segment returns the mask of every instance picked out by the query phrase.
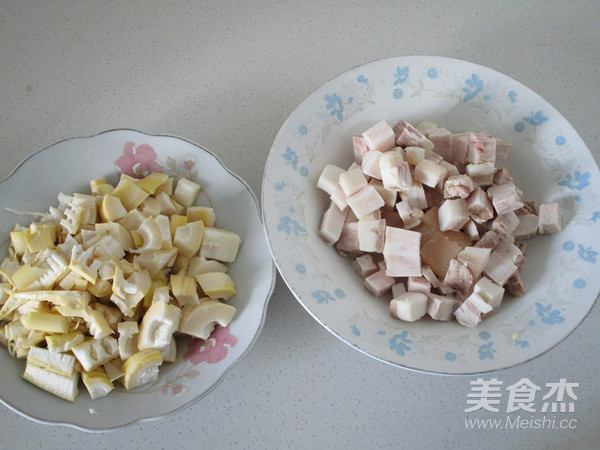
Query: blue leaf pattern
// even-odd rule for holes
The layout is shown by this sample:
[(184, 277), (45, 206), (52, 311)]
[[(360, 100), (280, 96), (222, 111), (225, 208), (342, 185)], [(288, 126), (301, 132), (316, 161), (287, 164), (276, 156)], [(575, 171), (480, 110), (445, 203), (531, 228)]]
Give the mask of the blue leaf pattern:
[(296, 153), (291, 147), (287, 146), (286, 151), (283, 155), (284, 158), (287, 162), (287, 164), (291, 164), (294, 170), (298, 169), (297, 168), (298, 161), (298, 157)]
[(530, 125), (537, 126), (541, 125), (542, 123), (548, 120), (548, 118), (544, 115), (542, 111), (540, 110), (535, 113), (533, 112), (532, 111), (531, 116), (523, 118), (523, 120), (529, 123)]
[(594, 250), (590, 247), (585, 248), (583, 245), (579, 244), (578, 249), (579, 247), (578, 254), (584, 261), (589, 262), (595, 264), (597, 260), (598, 252)]
[(278, 226), (278, 230), (285, 232), (285, 234), (289, 236), (292, 235), (296, 236), (300, 233), (306, 232), (306, 229), (297, 221), (288, 216), (285, 216), (280, 219)]
[(476, 97), (483, 89), (484, 84), (482, 80), (480, 79), (478, 75), (473, 73), (469, 79), (465, 80), (466, 87), (462, 89), (465, 93), (463, 100), (465, 103), (470, 100)]
[(335, 301), (336, 299), (328, 292), (324, 290), (318, 290), (311, 293), (311, 295), (318, 301), (316, 302), (320, 304), (324, 303), (327, 304), (331, 301)]
[(394, 75), (395, 79), (393, 85), (395, 86), (399, 84), (403, 84), (407, 81), (409, 74), (409, 69), (408, 65), (403, 67), (397, 67), (396, 72)]
[(342, 99), (336, 94), (329, 94), (324, 96), (324, 100), (326, 101), (326, 109), (331, 110), (329, 115), (335, 115), (337, 119), (341, 122), (343, 121), (343, 114), (344, 108), (342, 103)]

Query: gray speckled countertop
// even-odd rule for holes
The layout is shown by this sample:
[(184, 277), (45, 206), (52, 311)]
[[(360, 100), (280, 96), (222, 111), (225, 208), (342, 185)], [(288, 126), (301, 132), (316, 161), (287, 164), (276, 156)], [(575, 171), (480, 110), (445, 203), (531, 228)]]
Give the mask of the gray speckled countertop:
[[(359, 1), (141, 1), (84, 1), (0, 1), (0, 179), (8, 175), (18, 162), (37, 149), (67, 137), (90, 135), (102, 130), (123, 127), (182, 136), (210, 148), (260, 196), (263, 169), (272, 141), (284, 120), (306, 96), (325, 81), (354, 66), (387, 56), (425, 54), (455, 57), (488, 66), (522, 82), (545, 98), (574, 125), (599, 162), (600, 136), (597, 123), (600, 112), (600, 30), (600, 3), (596, 0), (494, 1), (482, 0)], [(188, 409), (158, 421), (140, 424), (109, 433), (89, 434), (70, 428), (35, 424), (1, 405), (0, 430), (7, 448), (502, 448), (600, 448), (600, 358), (600, 312), (597, 304), (582, 325), (559, 346), (527, 364), (492, 374), (507, 385), (527, 376), (538, 385), (564, 378), (580, 384), (570, 429), (466, 429), (464, 411), (472, 377), (442, 377), (397, 369), (363, 355), (335, 338), (308, 315), (278, 277), (261, 336), (246, 357), (236, 365), (211, 394)], [(479, 419), (505, 416), (480, 413)]]

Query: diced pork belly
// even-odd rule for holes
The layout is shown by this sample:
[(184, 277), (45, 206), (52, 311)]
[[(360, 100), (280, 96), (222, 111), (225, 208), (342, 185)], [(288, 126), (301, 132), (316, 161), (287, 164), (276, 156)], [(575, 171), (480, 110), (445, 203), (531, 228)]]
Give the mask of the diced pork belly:
[(448, 177), (444, 183), (444, 198), (461, 198), (466, 199), (473, 190), (474, 192), (475, 186), (471, 178), (463, 174)]
[(336, 244), (336, 251), (343, 256), (353, 257), (362, 254), (362, 252), (359, 247), (358, 234), (358, 222), (351, 222), (344, 224), (340, 237)]
[(508, 291), (511, 295), (515, 297), (519, 297), (524, 296), (526, 292), (519, 272), (516, 272), (508, 281), (506, 285)]
[(533, 214), (525, 214), (523, 215), (517, 215), (519, 220), (519, 224), (512, 234), (516, 239), (527, 239), (537, 235), (538, 229), (538, 216)]
[(443, 157), (445, 161), (451, 162), (453, 161), (452, 140), (452, 136), (450, 131), (445, 128), (441, 127), (431, 131), (428, 135), (429, 140), (433, 143), (434, 146), (433, 151)]
[(473, 164), (490, 163), (494, 164), (496, 159), (496, 139), (487, 133), (472, 133), (470, 137), (468, 146), (467, 161)]
[(425, 155), (424, 159), (432, 161), (438, 164), (441, 164), (442, 161), (444, 161), (443, 157), (437, 153), (431, 152)]
[(562, 229), (561, 218), (561, 211), (558, 202), (539, 205), (539, 214), (538, 218), (539, 222), (538, 229), (540, 234), (549, 234), (558, 233)]
[(333, 245), (340, 237), (345, 222), (348, 209), (341, 211), (332, 201), (330, 205), (323, 215), (319, 228), (319, 236), (329, 245)]
[(421, 147), (412, 146), (405, 148), (405, 161), (412, 165), (416, 166), (419, 162), (425, 158), (425, 149)]
[(430, 284), (432, 288), (439, 288), (442, 284), (438, 277), (436, 275), (434, 271), (427, 265), (422, 265), (422, 275)]
[(432, 122), (428, 121), (423, 121), (418, 124), (417, 124), (416, 128), (427, 137), (428, 137), (429, 133), (438, 128), (436, 124)]
[(472, 220), (478, 223), (482, 223), (493, 218), (494, 216), (494, 211), (492, 203), (485, 191), (478, 186), (466, 199), (467, 209), (468, 213)]
[(355, 258), (352, 262), (352, 267), (362, 278), (366, 278), (379, 270), (379, 269), (373, 258), (372, 254), (364, 254)]
[(501, 159), (502, 160), (507, 158), (509, 151), (511, 147), (511, 144), (503, 140), (496, 138), (496, 155), (497, 159)]
[(326, 165), (321, 173), (317, 182), (317, 187), (322, 190), (326, 192), (331, 197), (339, 186), (339, 176), (347, 171), (339, 167), (332, 164), (328, 164), (330, 165)]
[(341, 211), (347, 209), (348, 205), (347, 198), (343, 191), (341, 187), (338, 182), (337, 187), (331, 195), (331, 199)]
[(493, 249), (497, 246), (500, 240), (501, 236), (494, 231), (486, 231), (481, 237), (481, 239), (473, 246), (477, 247)]
[(503, 287), (495, 283), (488, 278), (482, 276), (477, 282), (474, 287), (474, 293), (477, 294), (485, 300), (493, 309), (497, 309), (500, 307), (505, 290)]
[(471, 242), (475, 242), (479, 240), (480, 236), (479, 231), (476, 224), (475, 223), (472, 219), (469, 219), (462, 229), (464, 233), (468, 236), (471, 241)]
[(414, 169), (414, 179), (427, 186), (432, 188), (444, 181), (448, 173), (447, 169), (439, 164), (427, 159), (423, 159)]
[(348, 204), (354, 213), (359, 219), (364, 216), (384, 206), (384, 201), (375, 188), (372, 185), (368, 185), (356, 193), (347, 198)]
[(397, 191), (391, 190), (386, 189), (383, 185), (381, 181), (377, 179), (370, 179), (369, 184), (375, 188), (381, 197), (384, 201), (384, 207), (394, 208), (397, 201), (398, 194)]
[(514, 212), (518, 215), (527, 215), (525, 214), (539, 215), (539, 210), (536, 204), (536, 202), (532, 201), (523, 201), (523, 206)]
[(493, 179), (493, 183), (495, 184), (514, 183), (514, 181), (507, 168), (503, 166), (499, 166), (495, 171)]
[(382, 120), (364, 132), (362, 135), (364, 142), (370, 150), (385, 152), (395, 147), (395, 136), (394, 131), (387, 122)]
[(420, 233), (404, 229), (387, 226), (385, 234), (385, 242), (383, 252), (384, 259), (387, 267), (386, 275), (396, 277), (421, 276)]
[(466, 223), (469, 219), (469, 215), (467, 209), (467, 204), (465, 200), (461, 198), (455, 199), (446, 199), (443, 204), (439, 207), (438, 214), (439, 227), (441, 231), (455, 230), (456, 231), (460, 230)]
[(347, 198), (348, 197), (354, 194), (367, 186), (368, 182), (361, 169), (359, 168), (354, 168), (343, 173), (339, 177), (339, 184)]
[(491, 312), (492, 308), (479, 294), (473, 293), (468, 297), (454, 313), (455, 316), (458, 322), (463, 325), (471, 328), (476, 326), (482, 320), (482, 315)]
[(506, 182), (508, 183), (493, 185), (488, 188), (487, 192), (498, 215), (502, 215), (516, 210), (522, 207), (523, 205), (521, 198), (520, 192), (512, 182)]
[(457, 259), (452, 259), (449, 264), (446, 274), (443, 281), (443, 285), (449, 286), (456, 290), (464, 299), (471, 291), (475, 282), (473, 275), (467, 267), (459, 262)]
[(428, 208), (428, 204), (424, 189), (422, 183), (415, 181), (413, 181), (412, 185), (407, 189), (402, 191), (400, 194), (402, 201), (407, 202), (411, 207), (416, 208), (423, 210)]
[(427, 150), (433, 150), (433, 143), (428, 139), (418, 130), (412, 125), (400, 119), (393, 128), (396, 139), (396, 144), (403, 147), (414, 146), (419, 146), (424, 148)]
[(463, 164), (467, 162), (469, 142), (470, 142), (470, 136), (472, 133), (469, 132), (465, 133), (451, 134), (452, 150), (452, 158), (448, 161), (455, 164)]
[(493, 219), (490, 225), (490, 229), (497, 232), (502, 236), (507, 237), (512, 236), (512, 234), (518, 226), (520, 222), (518, 216), (512, 211), (497, 217)]
[(482, 273), (488, 277), (497, 284), (503, 287), (510, 278), (516, 273), (518, 269), (516, 265), (511, 261), (500, 253), (493, 250), (490, 255), (488, 263)]
[(406, 292), (391, 300), (389, 308), (390, 314), (394, 317), (406, 321), (414, 321), (419, 319), (425, 315), (427, 311), (428, 301), (427, 295), (417, 292)]
[(484, 269), (487, 265), (491, 251), (489, 248), (473, 247), (465, 247), (457, 256), (457, 260), (468, 268), (475, 278), (479, 278)]
[(443, 167), (446, 168), (447, 172), (447, 177), (455, 176), (460, 175), (460, 172), (458, 168), (453, 164), (445, 160), (443, 160), (438, 163)]
[(395, 283), (392, 287), (392, 298), (398, 297), (402, 294), (406, 293), (407, 291), (406, 287), (404, 283), (400, 281), (400, 282)]
[(380, 159), (383, 153), (378, 151), (369, 151), (363, 155), (361, 166), (364, 174), (371, 177), (376, 179), (381, 180), (380, 163)]
[(499, 244), (495, 247), (494, 251), (508, 259), (512, 262), (518, 267), (521, 267), (525, 262), (525, 258), (520, 248), (507, 239), (505, 238), (501, 238)]
[(417, 226), (421, 223), (421, 218), (425, 215), (421, 209), (411, 207), (407, 202), (401, 201), (396, 204), (396, 208), (404, 224), (404, 229), (411, 229)]
[(359, 247), (360, 251), (381, 253), (383, 251), (385, 235), (386, 222), (383, 218), (378, 220), (360, 220), (357, 225), (358, 229), (358, 237)]
[(407, 288), (408, 292), (418, 292), (427, 293), (431, 292), (431, 284), (425, 277), (421, 276), (419, 277), (408, 277)]
[(352, 139), (354, 155), (355, 160), (358, 164), (362, 164), (363, 158), (364, 156), (369, 150), (362, 136), (353, 136)]
[(380, 168), (381, 178), (383, 185), (386, 189), (402, 191), (410, 187), (412, 183), (412, 178), (409, 164), (405, 162), (403, 156), (399, 151), (393, 150), (382, 155), (380, 159)]
[(493, 184), (494, 168), (494, 163), (483, 163), (473, 164), (471, 163), (466, 165), (466, 173), (474, 182), (480, 186), (487, 186)]
[(427, 295), (429, 299), (427, 313), (432, 319), (440, 321), (448, 321), (452, 320), (454, 316), (453, 314), (462, 302), (455, 298), (431, 293)]
[(385, 270), (378, 270), (378, 271), (370, 275), (364, 279), (364, 285), (368, 292), (369, 292), (376, 297), (379, 297), (390, 291), (392, 287), (396, 282), (394, 278), (386, 275)]
[(459, 244), (440, 233), (435, 233), (423, 246), (421, 250), (421, 257), (424, 264), (428, 265), (439, 279), (443, 279), (445, 277), (448, 266), (451, 260), (457, 257), (458, 253), (463, 249)]

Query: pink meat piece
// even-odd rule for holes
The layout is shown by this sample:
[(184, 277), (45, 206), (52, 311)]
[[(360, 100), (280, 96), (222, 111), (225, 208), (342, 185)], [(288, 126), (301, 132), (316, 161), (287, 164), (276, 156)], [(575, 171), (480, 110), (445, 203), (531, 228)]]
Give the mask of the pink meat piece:
[(507, 168), (503, 166), (499, 166), (494, 173), (493, 182), (495, 184), (514, 183), (514, 180), (510, 174)]
[(470, 135), (468, 146), (467, 157), (468, 162), (473, 164), (490, 163), (495, 163), (496, 157), (496, 141), (494, 137), (487, 133), (481, 132), (483, 133), (474, 133)]
[(351, 222), (344, 225), (339, 239), (336, 244), (336, 248), (339, 254), (343, 256), (353, 257), (359, 255), (363, 253), (359, 248), (358, 233), (358, 222)]
[(415, 181), (413, 181), (410, 187), (400, 193), (401, 201), (407, 202), (411, 207), (416, 208), (423, 210), (427, 209), (428, 207), (427, 199), (425, 193), (422, 183)]
[(473, 275), (466, 266), (462, 264), (456, 259), (452, 259), (449, 264), (446, 274), (443, 281), (443, 285), (449, 286), (454, 289), (464, 298), (471, 292), (475, 281)]
[(395, 134), (396, 144), (403, 147), (412, 146), (419, 146), (429, 150), (433, 150), (433, 145), (430, 140), (425, 137), (421, 132), (412, 125), (404, 120), (400, 119), (393, 128)]
[(408, 277), (407, 290), (411, 292), (415, 292), (430, 293), (432, 287), (429, 281), (425, 277), (421, 276), (419, 277)]
[(506, 286), (510, 294), (515, 297), (519, 297), (524, 296), (526, 292), (519, 272), (516, 272), (508, 281)]
[(496, 138), (496, 155), (497, 159), (501, 159), (503, 160), (507, 158), (509, 150), (510, 150), (511, 146), (509, 143), (500, 139)]
[(363, 136), (353, 136), (352, 138), (354, 155), (356, 164), (362, 164), (363, 159), (364, 155), (368, 152), (368, 148), (364, 141)]
[(372, 177), (376, 179), (381, 180), (380, 159), (383, 153), (378, 151), (369, 151), (364, 154), (361, 164), (361, 167), (365, 175)]
[(394, 144), (395, 136), (394, 131), (386, 122), (382, 120), (364, 132), (362, 135), (364, 142), (370, 150), (385, 152), (394, 148)]
[(481, 187), (477, 187), (466, 199), (467, 205), (467, 210), (472, 220), (477, 223), (481, 223), (491, 219), (494, 217), (494, 212), (493, 205), (487, 194)]
[(471, 178), (466, 175), (462, 174), (448, 177), (444, 183), (444, 198), (454, 198), (458, 197), (463, 199), (468, 197), (471, 192), (476, 188)]
[(460, 133), (458, 134), (452, 134), (451, 138), (452, 146), (452, 158), (449, 162), (456, 164), (464, 164), (467, 162), (469, 142), (470, 142), (470, 137), (472, 133)]
[(483, 315), (492, 311), (492, 307), (478, 294), (473, 293), (466, 299), (454, 313), (455, 316), (458, 322), (463, 325), (471, 328), (476, 326), (481, 320)]
[(453, 314), (461, 304), (461, 301), (452, 297), (429, 293), (427, 294), (429, 299), (427, 313), (432, 319), (442, 321), (449, 321), (453, 319)]
[(353, 268), (361, 277), (365, 278), (371, 275), (379, 270), (379, 269), (373, 258), (372, 254), (365, 254), (355, 258), (352, 263)]
[(502, 215), (516, 210), (522, 207), (523, 203), (521, 200), (521, 193), (511, 181), (503, 184), (493, 185), (488, 188), (487, 192), (498, 215)]
[(374, 187), (368, 184), (367, 186), (347, 198), (347, 202), (350, 207), (356, 216), (359, 218), (363, 217), (372, 212), (384, 206), (385, 202)]
[(538, 229), (539, 220), (537, 215), (533, 214), (523, 214), (521, 215), (517, 214), (519, 224), (513, 233), (514, 239), (527, 239), (537, 235)]
[(490, 255), (488, 263), (483, 272), (490, 279), (500, 286), (504, 286), (511, 277), (517, 272), (518, 268), (514, 263), (497, 251), (493, 250)]
[(495, 231), (501, 235), (506, 237), (511, 236), (518, 226), (520, 222), (518, 216), (512, 211), (497, 217), (492, 220), (490, 228), (493, 231)]
[(387, 275), (384, 270), (380, 270), (365, 278), (364, 283), (365, 288), (373, 295), (376, 297), (379, 297), (391, 290), (392, 287), (396, 282), (394, 278)]
[(474, 245), (475, 247), (484, 248), (494, 249), (500, 241), (500, 235), (494, 231), (489, 230), (482, 235), (480, 240)]
[(431, 131), (428, 135), (429, 140), (433, 143), (434, 147), (433, 150), (447, 161), (453, 161), (452, 142), (452, 136), (450, 131), (445, 128), (441, 127)]
[(561, 219), (561, 212), (559, 204), (556, 202), (552, 203), (539, 205), (539, 234), (551, 234), (560, 232), (562, 228)]
[(421, 266), (420, 247), (421, 233), (404, 229), (387, 226), (386, 230), (383, 254), (387, 269), (386, 270), (387, 275), (396, 277), (417, 276), (421, 276)]
[(517, 267), (521, 267), (526, 261), (521, 249), (509, 240), (503, 237), (495, 248), (494, 251), (498, 253), (513, 262)]

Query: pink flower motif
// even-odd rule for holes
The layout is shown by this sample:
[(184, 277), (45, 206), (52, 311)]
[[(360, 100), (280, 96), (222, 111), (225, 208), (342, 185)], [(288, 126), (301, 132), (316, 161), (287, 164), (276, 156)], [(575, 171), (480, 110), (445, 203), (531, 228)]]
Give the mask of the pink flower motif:
[(142, 144), (136, 147), (133, 142), (127, 142), (124, 147), (123, 155), (116, 160), (115, 163), (116, 167), (123, 173), (133, 177), (142, 178), (152, 172), (162, 172), (163, 168), (161, 164), (157, 161), (157, 157), (156, 153), (152, 147), (146, 144)]
[(187, 172), (191, 172), (194, 168), (196, 164), (196, 157), (192, 155), (186, 155), (185, 154), (183, 163), (184, 167)]
[(173, 395), (176, 395), (180, 393), (184, 390), (185, 386), (180, 384), (176, 384), (171, 388)]
[(227, 356), (229, 348), (235, 346), (238, 341), (237, 337), (230, 333), (229, 326), (225, 327), (217, 326), (211, 335), (208, 340), (197, 339), (193, 339), (189, 341), (187, 350), (184, 355), (184, 360), (192, 362), (195, 365), (205, 362), (212, 364), (223, 360)]

